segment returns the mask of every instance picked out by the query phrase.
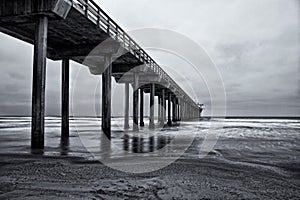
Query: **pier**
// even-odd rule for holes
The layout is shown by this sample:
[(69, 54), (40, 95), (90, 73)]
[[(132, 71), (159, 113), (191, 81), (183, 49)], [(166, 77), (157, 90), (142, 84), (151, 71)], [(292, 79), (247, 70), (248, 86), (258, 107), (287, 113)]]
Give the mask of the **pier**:
[[(101, 128), (107, 138), (111, 138), (111, 87), (112, 77), (119, 84), (125, 84), (124, 130), (132, 127), (133, 131), (138, 131), (140, 126), (144, 126), (144, 93), (150, 93), (150, 104), (149, 129), (155, 129), (154, 110), (155, 97), (159, 101), (158, 111), (158, 124), (170, 126), (176, 121), (194, 119), (200, 116), (202, 108), (190, 98), (188, 94), (149, 56), (144, 49), (140, 46), (93, 1), (87, 0), (0, 0), (0, 31), (13, 37), (34, 45), (32, 92), (32, 118), (31, 145), (32, 149), (44, 149), (44, 141), (45, 101), (46, 58), (56, 61), (62, 60), (62, 108), (61, 112), (62, 120), (61, 135), (62, 139), (69, 137), (69, 73), (71, 60), (84, 65), (88, 67), (92, 75), (102, 75), (102, 119)], [(131, 127), (129, 119), (129, 86), (133, 88), (133, 119)], [(99, 60), (86, 59), (91, 52)], [(120, 51), (126, 52), (119, 56)], [(101, 49), (97, 48), (101, 44)]]

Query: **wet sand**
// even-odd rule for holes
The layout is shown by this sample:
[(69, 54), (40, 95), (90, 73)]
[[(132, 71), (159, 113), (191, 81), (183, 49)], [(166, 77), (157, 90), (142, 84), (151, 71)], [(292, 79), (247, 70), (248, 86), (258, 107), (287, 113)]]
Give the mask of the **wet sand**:
[(236, 162), (227, 160), (213, 156), (202, 159), (180, 159), (168, 166), (160, 170), (154, 172), (143, 174), (132, 174), (117, 171), (105, 166), (97, 161), (90, 161), (83, 158), (63, 156), (58, 157), (24, 154), (0, 154), (0, 177), (1, 181), (0, 186), (0, 199), (106, 199), (224, 199), (299, 199), (300, 195), (300, 168), (299, 162), (291, 163), (287, 162), (271, 166), (252, 163)]

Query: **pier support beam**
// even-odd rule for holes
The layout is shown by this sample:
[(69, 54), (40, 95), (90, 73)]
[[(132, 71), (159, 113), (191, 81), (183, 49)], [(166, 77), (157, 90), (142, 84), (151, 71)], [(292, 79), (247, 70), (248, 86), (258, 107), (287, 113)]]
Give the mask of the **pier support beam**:
[(134, 73), (134, 77), (133, 92), (133, 131), (137, 131), (139, 130), (138, 125), (138, 104), (139, 100), (138, 93), (139, 77), (138, 73)]
[(183, 100), (182, 105), (182, 119), (185, 120), (185, 104)]
[(184, 108), (183, 110), (184, 105), (182, 100), (180, 100), (180, 117), (182, 121), (184, 118)]
[(129, 129), (129, 83), (125, 83), (125, 112), (124, 123), (124, 127), (125, 129)]
[(168, 126), (171, 126), (172, 125), (171, 114), (171, 108), (172, 110), (171, 105), (171, 94), (169, 91), (168, 96), (168, 121), (167, 122)]
[(181, 116), (180, 107), (181, 103), (180, 105), (180, 99), (177, 99), (177, 120), (180, 121), (181, 121)]
[(165, 89), (162, 89), (161, 104), (161, 119), (160, 123), (163, 127), (164, 124), (165, 118)]
[(176, 116), (177, 118), (176, 109), (176, 100), (177, 99), (173, 98), (172, 105), (172, 121), (175, 122), (177, 121)]
[(102, 75), (102, 130), (105, 135), (108, 139), (111, 139), (111, 84), (112, 64), (112, 59), (110, 55), (106, 55), (104, 56), (106, 68)]
[(158, 124), (161, 120), (161, 98), (162, 97), (158, 96)]
[(140, 126), (142, 126), (143, 128), (144, 124), (144, 92), (142, 88), (140, 88)]
[(167, 96), (165, 96), (164, 107), (164, 120), (166, 123), (167, 119), (167, 113), (168, 115), (167, 110)]
[(184, 102), (182, 101), (180, 101), (180, 108), (181, 120), (184, 120)]
[(48, 28), (48, 18), (45, 16), (39, 16), (36, 23), (35, 37), (34, 46), (33, 71), (33, 77), (32, 100), (32, 119), (31, 142), (31, 149), (44, 149), (44, 129), (45, 95), (45, 90), (46, 68), (47, 42)]
[(62, 62), (62, 99), (61, 110), (62, 120), (61, 135), (61, 139), (63, 140), (67, 140), (69, 137), (69, 59), (63, 59)]
[(155, 89), (155, 85), (153, 82), (150, 87), (150, 115), (149, 128), (153, 129), (155, 125), (154, 124), (154, 101)]

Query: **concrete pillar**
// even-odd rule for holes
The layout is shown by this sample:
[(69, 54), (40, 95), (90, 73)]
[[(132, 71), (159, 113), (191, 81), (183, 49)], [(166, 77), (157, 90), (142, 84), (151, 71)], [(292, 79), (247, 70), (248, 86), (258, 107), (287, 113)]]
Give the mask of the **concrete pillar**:
[(188, 103), (187, 104), (187, 114), (189, 120), (190, 118), (190, 107)]
[(62, 99), (61, 110), (62, 120), (61, 135), (61, 139), (65, 140), (69, 138), (69, 59), (63, 59), (62, 62)]
[(193, 118), (197, 117), (195, 115), (195, 108), (193, 106)]
[(125, 112), (124, 123), (124, 127), (125, 129), (129, 129), (129, 83), (125, 83)]
[(161, 105), (161, 123), (160, 121), (161, 125), (164, 125), (165, 117), (165, 111), (166, 113), (165, 108), (165, 103), (166, 105), (165, 100), (165, 89), (162, 89)]
[(46, 68), (47, 45), (48, 23), (48, 18), (45, 16), (39, 16), (36, 23), (35, 37), (34, 46), (33, 71), (33, 77), (32, 100), (32, 119), (31, 142), (31, 149), (44, 149), (44, 123), (45, 101), (45, 90)]
[(150, 87), (150, 115), (149, 128), (154, 128), (154, 101), (155, 89), (155, 85), (153, 82)]
[(105, 66), (106, 68), (102, 75), (102, 130), (105, 135), (108, 139), (111, 139), (111, 84), (112, 64), (112, 59), (110, 55), (105, 55), (104, 58), (105, 60), (104, 64), (109, 66)]
[(186, 120), (188, 118), (187, 115), (187, 105), (185, 101), (184, 104), (184, 119)]
[(181, 118), (180, 115), (180, 101), (181, 100), (177, 99), (176, 104), (177, 116), (176, 114), (177, 121), (178, 121), (182, 120), (179, 118)]
[(167, 98), (165, 93), (165, 89), (164, 92), (163, 96), (164, 94), (163, 98), (163, 121), (165, 122), (167, 118), (166, 119), (167, 111), (167, 103), (166, 102)]
[(158, 122), (162, 121), (161, 120), (161, 98), (162, 97), (158, 96)]
[(178, 101), (179, 100), (175, 99), (175, 121), (179, 121), (179, 119), (178, 114), (179, 116), (178, 109)]
[(182, 112), (181, 117), (183, 121), (185, 117), (185, 110), (184, 109), (185, 105), (183, 100), (181, 103), (181, 114)]
[(171, 93), (168, 93), (168, 119), (167, 123), (170, 127), (172, 125), (171, 114), (171, 108), (172, 110), (171, 105)]
[(195, 118), (195, 109), (196, 108), (192, 107), (192, 111), (193, 119)]
[(180, 122), (183, 118), (183, 101), (181, 100), (179, 100), (179, 114)]
[(185, 117), (185, 104), (186, 103), (182, 102), (182, 107), (181, 105), (182, 109), (182, 118), (184, 121)]
[(138, 125), (138, 113), (139, 109), (138, 106), (139, 100), (138, 93), (139, 77), (138, 73), (134, 73), (134, 76), (133, 91), (134, 89), (133, 94), (133, 131), (137, 131), (139, 130)]
[(140, 126), (144, 126), (144, 93), (142, 88), (138, 89), (140, 90)]
[(176, 105), (176, 100), (177, 99), (173, 98), (172, 105), (172, 121), (175, 122), (177, 121), (176, 116), (177, 118), (176, 110), (177, 112)]
[(180, 121), (181, 121), (181, 117), (180, 108), (180, 101), (181, 100), (177, 99), (177, 120)]
[(195, 109), (196, 108), (192, 107), (192, 113), (194, 119), (195, 117)]
[(155, 136), (151, 136), (150, 138), (149, 136), (149, 151), (152, 152), (153, 152), (155, 148), (154, 137)]

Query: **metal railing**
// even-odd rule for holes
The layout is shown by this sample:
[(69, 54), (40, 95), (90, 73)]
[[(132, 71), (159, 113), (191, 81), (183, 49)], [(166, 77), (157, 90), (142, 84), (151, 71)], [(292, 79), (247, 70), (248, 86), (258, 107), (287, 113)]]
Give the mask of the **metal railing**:
[(185, 101), (194, 106), (194, 107), (198, 107), (197, 105), (180, 87), (158, 64), (136, 43), (133, 39), (104, 12), (94, 1), (90, 0), (69, 0), (72, 2), (72, 6), (82, 13), (83, 15), (94, 23), (111, 37), (117, 41), (122, 43), (127, 51), (131, 53), (138, 59), (142, 62), (146, 64), (151, 70), (161, 76), (165, 81), (169, 82), (175, 88), (179, 95), (183, 95), (185, 97)]

